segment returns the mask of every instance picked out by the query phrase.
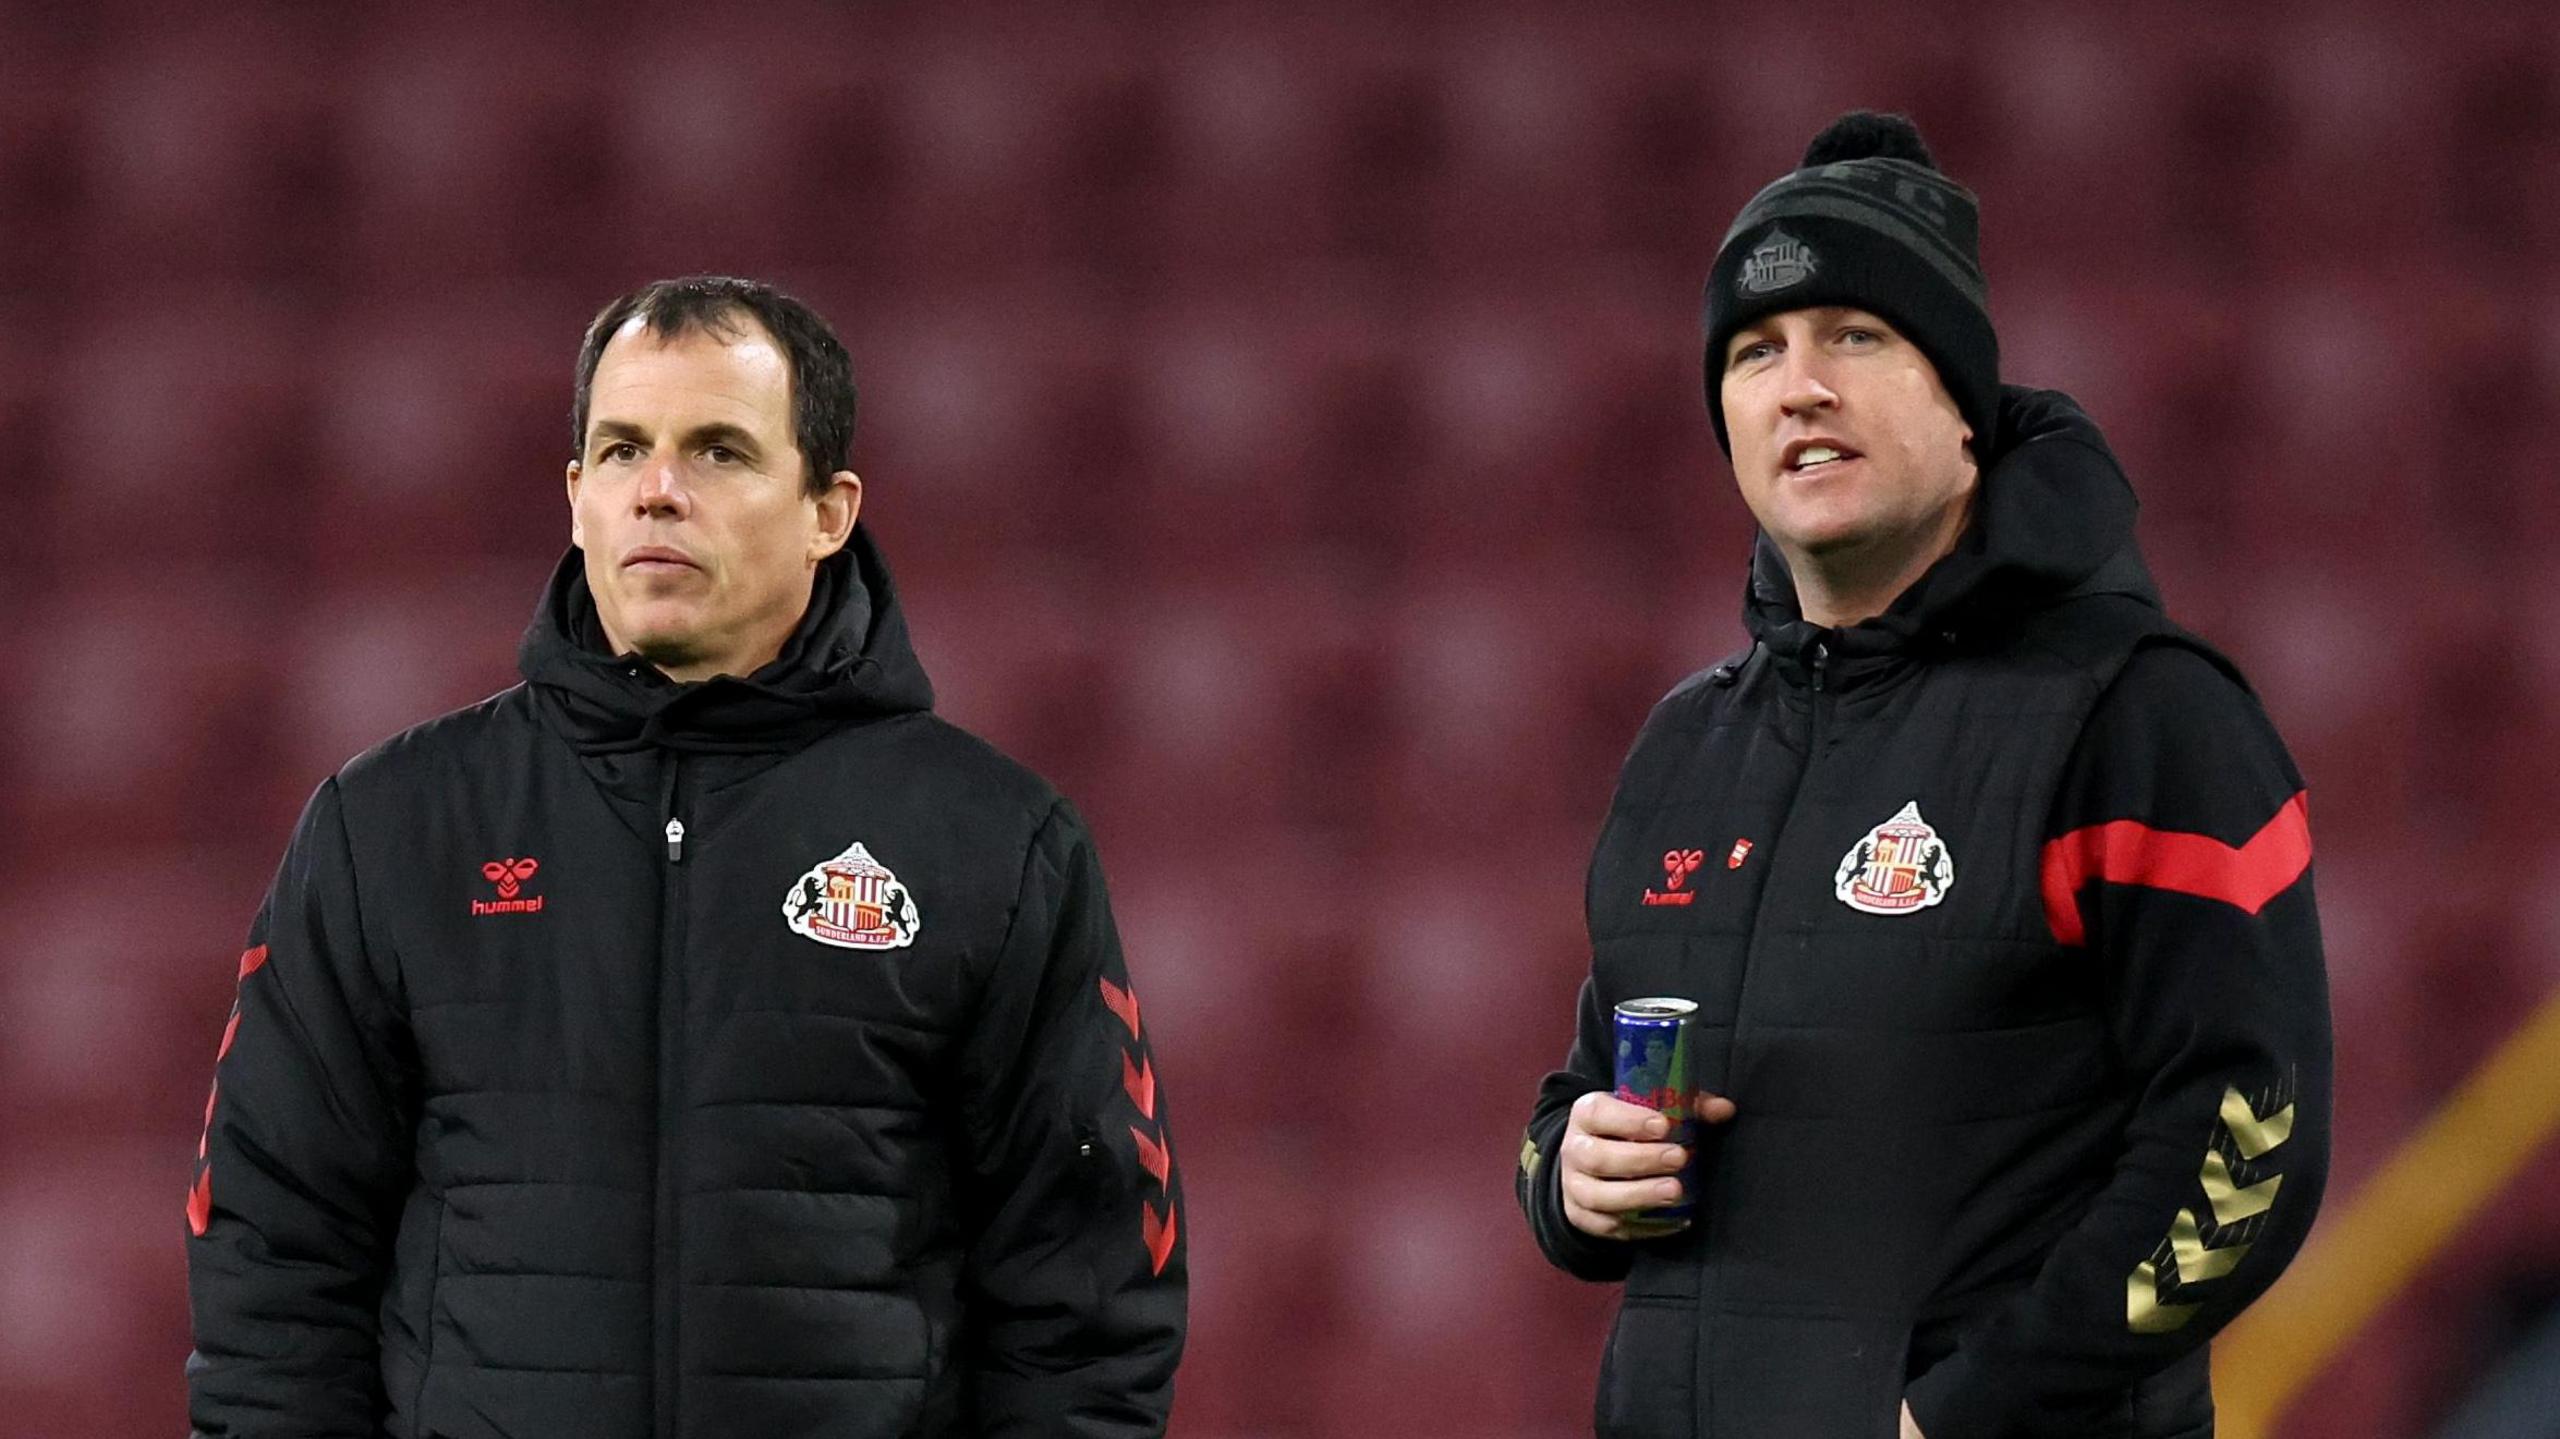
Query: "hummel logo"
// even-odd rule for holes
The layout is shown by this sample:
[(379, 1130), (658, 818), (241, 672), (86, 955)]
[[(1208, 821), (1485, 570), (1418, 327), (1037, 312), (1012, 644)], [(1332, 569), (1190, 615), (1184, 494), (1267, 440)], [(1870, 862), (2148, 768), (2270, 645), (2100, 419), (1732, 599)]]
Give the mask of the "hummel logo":
[(487, 862), (481, 868), (482, 877), (493, 884), (499, 897), (494, 901), (473, 899), (470, 912), (475, 916), (509, 913), (538, 913), (544, 906), (544, 896), (522, 896), (522, 887), (540, 868), (539, 861), (531, 857), (510, 858)]
[(1667, 887), (1676, 890), (1683, 888), (1688, 875), (1694, 872), (1703, 863), (1703, 853), (1699, 849), (1666, 851), (1663, 861), (1667, 876)]
[(1646, 889), (1641, 903), (1648, 906), (1686, 906), (1694, 901), (1697, 894), (1684, 888), (1689, 875), (1695, 872), (1704, 861), (1703, 851), (1695, 849), (1673, 849), (1663, 855), (1667, 893)]

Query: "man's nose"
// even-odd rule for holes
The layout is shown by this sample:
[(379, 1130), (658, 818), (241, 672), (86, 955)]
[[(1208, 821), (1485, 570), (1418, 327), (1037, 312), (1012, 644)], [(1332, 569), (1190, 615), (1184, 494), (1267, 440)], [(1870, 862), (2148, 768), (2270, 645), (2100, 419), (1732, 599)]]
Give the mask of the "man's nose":
[(1821, 359), (1804, 346), (1789, 346), (1786, 352), (1781, 377), (1780, 402), (1783, 410), (1790, 414), (1799, 414), (1836, 406), (1839, 398), (1828, 384)]
[(642, 515), (664, 515), (680, 518), (689, 512), (690, 498), (680, 463), (676, 457), (655, 457), (642, 468), (634, 506)]

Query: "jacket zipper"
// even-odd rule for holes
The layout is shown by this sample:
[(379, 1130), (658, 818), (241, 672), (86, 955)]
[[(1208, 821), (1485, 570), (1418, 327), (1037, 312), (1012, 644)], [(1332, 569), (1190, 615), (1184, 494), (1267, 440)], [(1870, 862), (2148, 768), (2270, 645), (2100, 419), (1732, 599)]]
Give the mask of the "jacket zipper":
[[(1735, 1023), (1731, 1043), (1737, 1053), (1749, 1013), (1749, 986), (1765, 929), (1762, 922), (1770, 902), (1770, 886), (1777, 872), (1776, 860), (1809, 777), (1820, 758), (1827, 711), (1832, 699), (1827, 689), (1828, 665), (1831, 655), (1827, 638), (1815, 640), (1808, 651), (1810, 700), (1804, 758), (1785, 808), (1781, 813), (1778, 831), (1770, 836), (1770, 867), (1763, 871), (1764, 879), (1753, 917), (1752, 938), (1745, 951), (1743, 971), (1736, 999)], [(1733, 1068), (1729, 1061), (1726, 1071), (1730, 1080)]]
[(661, 919), (659, 929), (656, 1086), (657, 1148), (653, 1269), (654, 1369), (653, 1430), (658, 1439), (673, 1439), (679, 1433), (681, 1388), (680, 1359), (681, 1241), (682, 1069), (685, 1001), (683, 963), (685, 928), (684, 825), (680, 817), (680, 760), (674, 752), (665, 752), (659, 811), (665, 816), (666, 863), (661, 876)]
[[(1734, 1078), (1750, 1016), (1750, 986), (1766, 931), (1765, 925), (1778, 868), (1777, 862), (1798, 801), (1820, 755), (1826, 710), (1832, 699), (1827, 690), (1828, 639), (1817, 639), (1808, 652), (1811, 691), (1806, 745), (1802, 764), (1776, 831), (1769, 836), (1770, 865), (1762, 871), (1762, 884), (1754, 906), (1750, 940), (1745, 949), (1725, 1067), (1728, 1089)], [(1702, 1404), (1707, 1403), (1711, 1380), (1705, 1369), (1704, 1322), (1692, 1329), (1693, 1350), (1690, 1368)], [(1700, 1196), (1699, 1220), (1706, 1223), (1721, 1205), (1721, 1166), (1707, 1169), (1709, 1194)], [(1699, 1291), (1702, 1311), (1716, 1298), (1709, 1288), (1710, 1274), (1700, 1273)], [(1696, 1252), (1702, 1271), (1707, 1258), (1703, 1244)]]

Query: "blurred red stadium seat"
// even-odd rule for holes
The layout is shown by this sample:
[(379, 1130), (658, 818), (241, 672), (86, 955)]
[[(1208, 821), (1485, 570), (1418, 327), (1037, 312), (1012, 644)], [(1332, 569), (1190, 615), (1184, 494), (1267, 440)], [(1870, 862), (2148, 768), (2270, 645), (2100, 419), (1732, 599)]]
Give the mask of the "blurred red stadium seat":
[(52, 847), (120, 847), (181, 838), (228, 837), (234, 821), (259, 817), (255, 786), (272, 751), (274, 727), (270, 704), (273, 611), (266, 607), (249, 566), (191, 561), (166, 566), (147, 589), (112, 572), (62, 586), (27, 609), (18, 675), (46, 704), (14, 706), (6, 742), (22, 784), (15, 796), (15, 817)]

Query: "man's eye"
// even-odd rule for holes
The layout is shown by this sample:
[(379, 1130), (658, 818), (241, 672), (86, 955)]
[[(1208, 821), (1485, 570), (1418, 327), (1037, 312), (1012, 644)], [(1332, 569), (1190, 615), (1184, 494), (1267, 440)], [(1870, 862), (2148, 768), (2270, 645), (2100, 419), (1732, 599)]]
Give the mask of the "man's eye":
[(630, 461), (638, 456), (638, 448), (629, 441), (620, 441), (607, 445), (599, 457), (605, 461), (618, 463)]
[(736, 453), (724, 445), (715, 445), (705, 448), (706, 457), (719, 464), (733, 463), (737, 458)]
[(1736, 366), (1759, 359), (1766, 354), (1774, 352), (1774, 348), (1767, 340), (1748, 344), (1734, 354), (1732, 363)]
[(1845, 341), (1858, 341), (1870, 343), (1880, 343), (1882, 338), (1876, 331), (1860, 327), (1852, 327), (1841, 331), (1841, 338)]

